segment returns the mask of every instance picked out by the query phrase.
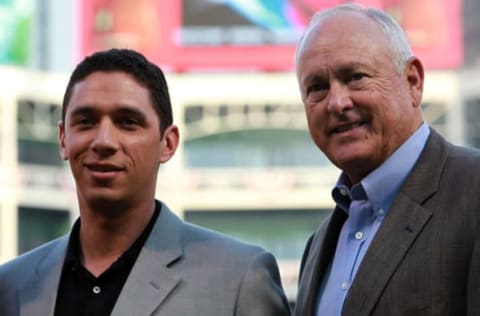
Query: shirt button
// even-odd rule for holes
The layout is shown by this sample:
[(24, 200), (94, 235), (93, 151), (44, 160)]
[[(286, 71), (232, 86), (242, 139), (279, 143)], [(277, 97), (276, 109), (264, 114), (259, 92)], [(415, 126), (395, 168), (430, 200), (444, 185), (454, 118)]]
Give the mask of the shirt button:
[(341, 286), (342, 288), (342, 290), (347, 290), (349, 285), (349, 282), (345, 281), (346, 282), (343, 282)]
[(378, 210), (378, 214), (381, 216), (383, 216), (385, 212), (383, 208), (381, 208)]
[(347, 192), (346, 189), (342, 188), (341, 187), (339, 191), (342, 196), (347, 196)]
[(94, 294), (99, 294), (101, 292), (101, 288), (98, 286), (94, 286), (92, 290)]
[(363, 233), (359, 231), (360, 232), (356, 232), (355, 235), (355, 239), (360, 240), (363, 238)]

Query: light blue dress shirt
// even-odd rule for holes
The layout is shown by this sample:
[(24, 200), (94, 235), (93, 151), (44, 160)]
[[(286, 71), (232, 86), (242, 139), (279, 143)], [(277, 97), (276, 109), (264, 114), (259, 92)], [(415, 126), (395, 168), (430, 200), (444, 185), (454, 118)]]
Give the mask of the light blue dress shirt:
[(342, 308), (349, 289), (355, 277), (356, 273), (369, 246), (380, 226), (401, 186), (415, 164), (427, 141), (430, 131), (427, 124), (423, 123), (419, 129), (403, 144), (381, 165), (364, 178), (361, 182), (349, 188), (346, 176), (343, 172), (332, 192), (332, 196), (338, 207), (347, 213), (348, 217), (341, 229), (334, 257), (328, 268), (322, 281), (318, 297), (317, 316), (332, 316), (341, 315)]

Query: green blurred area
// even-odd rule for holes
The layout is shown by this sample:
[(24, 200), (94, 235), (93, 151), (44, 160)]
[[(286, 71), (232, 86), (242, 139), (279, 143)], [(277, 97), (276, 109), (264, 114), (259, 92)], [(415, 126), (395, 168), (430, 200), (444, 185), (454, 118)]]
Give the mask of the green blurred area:
[(30, 46), (32, 34), (33, 19), (32, 0), (0, 0), (0, 64), (9, 64), (23, 66), (28, 63), (30, 56)]

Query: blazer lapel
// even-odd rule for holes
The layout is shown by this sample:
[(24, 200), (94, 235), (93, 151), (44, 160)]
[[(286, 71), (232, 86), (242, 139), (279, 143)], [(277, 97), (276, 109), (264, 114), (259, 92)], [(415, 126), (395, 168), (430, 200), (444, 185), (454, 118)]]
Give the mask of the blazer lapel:
[(23, 288), (19, 290), (19, 296), (20, 316), (41, 315), (53, 315), (55, 307), (58, 286), (62, 272), (63, 264), (68, 244), (68, 235), (57, 241), (52, 250), (46, 254), (32, 272), (34, 274), (30, 281)]
[(379, 230), (365, 256), (357, 273), (344, 305), (343, 311), (343, 315), (370, 315), (377, 301), (392, 275), (400, 263), (417, 236), (422, 230), (424, 226), (432, 215), (430, 211), (426, 210), (400, 192), (396, 200), (398, 206), (392, 209)]
[(304, 256), (304, 262), (302, 267), (300, 283), (297, 296), (298, 300), (296, 303), (295, 315), (302, 316), (314, 316), (316, 311), (316, 305), (318, 293), (325, 271), (335, 252), (337, 242), (341, 228), (347, 217), (346, 213), (340, 209), (336, 208), (327, 222), (326, 226), (322, 226), (316, 234), (312, 238), (307, 246), (307, 252)]
[(433, 214), (422, 206), (425, 200), (436, 193), (441, 173), (446, 161), (448, 150), (447, 144), (433, 129), (427, 144), (416, 165), (402, 187), (386, 217), (370, 246), (360, 266), (348, 295), (344, 304), (343, 315), (370, 315), (390, 279), (413, 243)]
[(179, 259), (182, 254), (182, 221), (173, 214), (166, 206), (162, 204), (161, 212), (157, 221), (153, 228), (151, 233), (134, 266), (123, 288), (112, 312), (111, 316), (116, 316), (151, 315), (175, 288), (182, 279), (168, 268), (169, 266)]

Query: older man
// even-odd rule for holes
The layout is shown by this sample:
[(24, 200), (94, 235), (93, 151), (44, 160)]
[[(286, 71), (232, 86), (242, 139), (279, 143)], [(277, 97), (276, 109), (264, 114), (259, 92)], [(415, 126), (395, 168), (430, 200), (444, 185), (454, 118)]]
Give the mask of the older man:
[(451, 145), (423, 121), (420, 107), (423, 89), (424, 73), (421, 61), (413, 55), (403, 32), (397, 23), (384, 12), (350, 4), (339, 6), (317, 14), (312, 20), (297, 48), (296, 63), (297, 76), (311, 136), (318, 147), (342, 172), (332, 193), (336, 206), (332, 213), (308, 241), (302, 262), (296, 310), (296, 316), (375, 315), (381, 316), (404, 315), (480, 315), (480, 217), (480, 152)]

